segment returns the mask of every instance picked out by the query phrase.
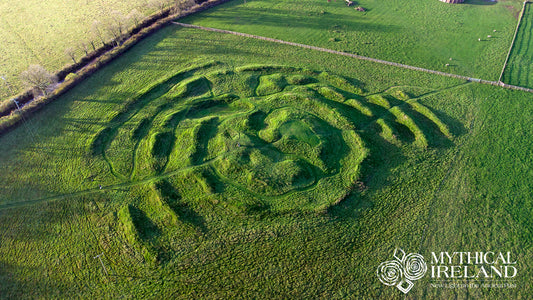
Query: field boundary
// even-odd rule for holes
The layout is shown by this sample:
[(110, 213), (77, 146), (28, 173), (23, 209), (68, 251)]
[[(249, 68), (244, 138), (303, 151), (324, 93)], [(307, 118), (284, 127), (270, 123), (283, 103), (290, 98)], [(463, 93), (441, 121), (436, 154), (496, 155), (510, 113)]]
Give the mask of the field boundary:
[[(34, 97), (31, 88), (15, 97), (0, 103), (1, 104), (7, 103), (4, 108), (0, 109), (0, 135), (4, 134), (23, 122), (25, 118), (30, 116), (58, 98), (87, 78), (126, 52), (134, 46), (160, 29), (169, 25), (174, 20), (192, 15), (231, 0), (209, 0), (199, 5), (194, 6), (186, 10), (173, 14), (171, 8), (166, 9), (147, 18), (138, 26), (127, 32), (132, 35), (118, 45), (114, 46), (109, 42), (88, 55), (82, 57), (78, 63), (69, 65), (58, 71), (54, 75), (61, 81), (48, 95), (40, 97)], [(74, 78), (66, 79), (68, 74), (74, 74)]]
[[(163, 9), (151, 15), (146, 17), (137, 25), (126, 30), (122, 40), (119, 38), (113, 38), (105, 42), (99, 47), (79, 58), (77, 62), (66, 65), (60, 69), (53, 72), (61, 85), (69, 74), (76, 74), (97, 61), (101, 57), (117, 49), (124, 48), (129, 43), (136, 43), (150, 35), (158, 29), (169, 24), (173, 20), (186, 17), (224, 3), (231, 0), (206, 0), (200, 4), (196, 4), (192, 6), (176, 11), (177, 7), (173, 6)], [(33, 88), (29, 88), (5, 99), (0, 99), (0, 117), (7, 116), (18, 109), (14, 103), (14, 101), (23, 106), (40, 97), (35, 97), (33, 93)]]
[(476, 78), (439, 71), (398, 63), (383, 60), (359, 55), (335, 50), (320, 47), (297, 43), (271, 38), (244, 33), (220, 29), (184, 23), (173, 21), (172, 24), (173, 24), (188, 28), (200, 29), (201, 30), (241, 36), (256, 39), (303, 48), (344, 56), (391, 66), (407, 69), (454, 78), (490, 85), (503, 87), (504, 88), (523, 91), (533, 93), (533, 89), (506, 84), (500, 81), (493, 81)]
[(502, 79), (508, 64), (511, 53), (514, 47), (514, 46), (519, 29), (522, 22), (526, 6), (529, 2), (529, 0), (523, 1), (523, 5), (515, 31), (512, 42), (509, 48), (508, 53), (505, 60), (499, 79), (499, 82), (502, 82)]

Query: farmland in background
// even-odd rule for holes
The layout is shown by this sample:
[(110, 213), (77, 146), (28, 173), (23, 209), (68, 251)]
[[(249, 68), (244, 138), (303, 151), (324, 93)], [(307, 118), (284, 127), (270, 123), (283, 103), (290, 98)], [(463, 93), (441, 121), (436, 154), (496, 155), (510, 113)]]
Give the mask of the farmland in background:
[[(274, 0), (258, 1), (233, 1), (215, 8), (204, 14), (187, 18), (182, 22), (258, 35), (322, 47), (425, 68), (490, 80), (498, 79), (515, 31), (518, 16), (522, 6), (522, 1), (514, 0), (493, 2), (489, 1), (468, 1), (460, 5), (452, 5), (438, 1), (414, 0), (409, 2), (398, 0), (387, 1), (369, 0), (355, 1), (355, 6), (347, 7), (344, 1), (312, 0), (308, 1)], [(365, 12), (354, 10), (359, 6), (366, 8)]]
[(85, 53), (81, 48), (81, 43), (86, 43), (90, 50), (89, 40), (98, 43), (98, 38), (92, 35), (91, 28), (94, 21), (100, 22), (100, 29), (104, 31), (105, 23), (111, 19), (116, 11), (125, 16), (135, 9), (139, 12), (145, 14), (153, 13), (156, 9), (149, 6), (150, 1), (146, 0), (119, 1), (85, 0), (62, 1), (58, 0), (27, 0), (22, 1), (10, 0), (0, 2), (0, 75), (5, 77), (12, 86), (12, 93), (2, 80), (0, 84), (0, 101), (24, 89), (19, 79), (21, 72), (27, 69), (29, 65), (38, 64), (53, 72), (67, 64), (72, 63), (72, 59), (64, 51), (70, 47), (74, 48), (76, 58)]

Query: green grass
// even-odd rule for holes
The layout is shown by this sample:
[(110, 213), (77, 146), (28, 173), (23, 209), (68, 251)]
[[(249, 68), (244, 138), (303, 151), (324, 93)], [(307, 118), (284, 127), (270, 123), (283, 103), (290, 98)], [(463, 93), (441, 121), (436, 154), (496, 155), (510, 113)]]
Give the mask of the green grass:
[(312, 147), (317, 147), (320, 143), (319, 138), (315, 135), (310, 127), (305, 123), (301, 121), (295, 120), (297, 121), (290, 121), (284, 124), (280, 128), (280, 133), (282, 136), (286, 136), (290, 138), (294, 138), (297, 140), (304, 142), (308, 144)]
[[(194, 169), (199, 185), (198, 193), (218, 194), (221, 199), (258, 198), (254, 201), (238, 201), (240, 208), (246, 211), (252, 206), (265, 205), (274, 213), (301, 209), (315, 211), (324, 210), (343, 199), (360, 177), (360, 165), (369, 154), (363, 140), (374, 133), (361, 131), (380, 117), (390, 118), (392, 123), (406, 128), (398, 135), (413, 135), (420, 147), (428, 147), (423, 131), (399, 107), (411, 104), (387, 94), (394, 104), (378, 109), (367, 108), (373, 117), (358, 117), (362, 112), (345, 100), (350, 97), (359, 97), (361, 101), (371, 103), (371, 99), (384, 96), (373, 95), (367, 99), (342, 89), (362, 91), (347, 79), (327, 73), (291, 67), (260, 65), (231, 69), (222, 62), (193, 65), (161, 79), (135, 96), (95, 135), (91, 145), (93, 157), (103, 159), (116, 179), (128, 178), (132, 180), (149, 179), (156, 175), (171, 176), (191, 176), (185, 170)], [(242, 77), (257, 78), (257, 85), (252, 85), (244, 91), (240, 81)], [(422, 116), (420, 122), (429, 124), (435, 122)], [(324, 187), (329, 189), (328, 195), (319, 195)], [(301, 76), (304, 80), (291, 81), (296, 76)], [(402, 116), (395, 116), (397, 109)], [(239, 94), (227, 94), (240, 90)], [(434, 114), (435, 121), (442, 123)], [(290, 86), (289, 81), (297, 83)]]
[(509, 84), (526, 87), (533, 88), (533, 67), (531, 63), (533, 59), (533, 40), (532, 36), (533, 26), (533, 12), (531, 7), (531, 3), (526, 3), (525, 9), (521, 24), (518, 30), (515, 42), (510, 54), (508, 64), (503, 75), (502, 81)]
[[(152, 36), (0, 139), (0, 261), (0, 295), (10, 298), (62, 298), (74, 294), (87, 298), (341, 298), (405, 298), (398, 290), (381, 284), (376, 277), (376, 268), (397, 247), (429, 257), (431, 251), (513, 251), (520, 261), (516, 289), (447, 290), (430, 288), (428, 277), (416, 282), (409, 298), (526, 298), (531, 294), (532, 214), (531, 190), (532, 106), (530, 94), (364, 62), (339, 56), (233, 36), (169, 26)], [(245, 177), (237, 167), (271, 178), (277, 185), (261, 185), (257, 176)], [(259, 96), (255, 90), (262, 82), (283, 87), (269, 90), (274, 94)], [(174, 144), (154, 141), (161, 134), (175, 137)], [(105, 276), (96, 255), (101, 254), (110, 276)], [(343, 98), (334, 97), (320, 89), (338, 92)], [(327, 80), (323, 71), (342, 80)], [(293, 191), (287, 196), (276, 195), (285, 190)], [(422, 136), (428, 144), (418, 147)], [(282, 172), (267, 167), (277, 164)], [(237, 161), (223, 166), (224, 159)]]
[(367, 12), (358, 12), (352, 7), (347, 7), (344, 1), (334, 1), (312, 0), (303, 2), (299, 1), (282, 0), (240, 1), (236, 0), (217, 7), (203, 14), (182, 19), (181, 22), (253, 34), (332, 49), (425, 68), (490, 80), (498, 79), (516, 27), (518, 14), (522, 7), (522, 1), (516, 0), (489, 2), (479, 0), (469, 1), (461, 5), (451, 5), (438, 1), (416, 0), (406, 3), (400, 0), (387, 1), (369, 0), (358, 1), (357, 4), (366, 8)]
[(72, 63), (72, 59), (65, 54), (65, 50), (70, 47), (75, 48), (76, 57), (80, 57), (85, 54), (82, 49), (77, 49), (81, 42), (88, 42), (91, 38), (90, 30), (94, 21), (105, 22), (110, 19), (113, 11), (119, 11), (126, 15), (134, 8), (144, 13), (152, 13), (153, 9), (148, 9), (145, 0), (123, 1), (71, 1), (67, 2), (55, 0), (38, 1), (34, 0), (0, 2), (0, 39), (2, 43), (0, 50), (0, 75), (4, 76), (14, 88), (12, 93), (2, 80), (0, 84), (0, 100), (23, 90), (23, 86), (19, 79), (21, 72), (27, 69), (29, 65), (36, 64), (41, 65), (51, 72), (58, 70), (68, 63)]

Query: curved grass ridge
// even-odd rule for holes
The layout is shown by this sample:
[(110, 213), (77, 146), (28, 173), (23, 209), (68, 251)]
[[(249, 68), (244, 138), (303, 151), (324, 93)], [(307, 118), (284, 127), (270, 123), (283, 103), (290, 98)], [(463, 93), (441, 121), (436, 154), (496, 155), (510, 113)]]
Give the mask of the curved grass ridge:
[[(110, 171), (118, 177), (137, 179), (154, 178), (149, 205), (163, 215), (168, 227), (183, 223), (193, 228), (202, 228), (201, 218), (186, 206), (191, 201), (207, 201), (243, 213), (262, 211), (282, 212), (291, 211), (322, 211), (338, 203), (351, 193), (362, 177), (362, 165), (371, 153), (376, 137), (394, 145), (406, 144), (423, 149), (436, 145), (436, 136), (446, 139), (452, 138), (449, 128), (431, 109), (419, 103), (402, 90), (365, 97), (356, 80), (344, 78), (333, 74), (283, 66), (256, 65), (244, 66), (233, 69), (215, 61), (189, 67), (157, 82), (126, 103), (122, 111), (116, 113), (93, 138), (90, 152), (108, 163)], [(142, 211), (128, 206), (118, 213), (130, 242), (148, 246), (151, 237), (139, 231), (149, 220)]]

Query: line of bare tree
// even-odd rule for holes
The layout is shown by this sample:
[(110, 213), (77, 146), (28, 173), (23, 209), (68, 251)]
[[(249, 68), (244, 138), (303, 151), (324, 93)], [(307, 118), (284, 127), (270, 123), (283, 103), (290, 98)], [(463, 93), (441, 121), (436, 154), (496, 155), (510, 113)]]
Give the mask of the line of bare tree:
[[(124, 14), (119, 11), (113, 11), (103, 14), (107, 16), (104, 21), (95, 20), (92, 25), (89, 34), (90, 38), (88, 43), (94, 51), (99, 45), (105, 45), (109, 43), (117, 45), (124, 41), (127, 37), (128, 28), (139, 26), (146, 17), (146, 15), (137, 9), (132, 9), (129, 14)], [(154, 10), (157, 12), (163, 11), (170, 8), (173, 10), (172, 13), (176, 13), (191, 7), (198, 3), (194, 0), (148, 0), (146, 3), (146, 7), (150, 10)], [(87, 43), (81, 43), (79, 47), (81, 49), (85, 52), (87, 48)], [(197, 0), (199, 4), (202, 0)]]
[[(91, 51), (95, 51), (101, 46), (118, 46), (127, 39), (129, 30), (139, 26), (147, 16), (137, 9), (132, 9), (128, 15), (116, 10), (103, 13), (107, 17), (103, 20), (94, 20), (90, 28), (87, 33), (88, 40), (79, 42), (77, 47), (67, 47), (64, 52), (76, 65), (77, 61), (77, 53), (83, 52), (86, 57)], [(30, 65), (28, 69), (21, 73), (20, 79), (27, 88), (32, 89), (35, 97), (42, 95), (46, 95), (50, 86), (57, 82), (57, 77), (50, 73), (43, 67), (39, 65)], [(161, 12), (167, 9), (172, 9), (171, 13), (177, 13), (188, 9), (198, 3), (203, 2), (203, 0), (147, 0), (145, 7), (148, 7), (147, 11), (152, 11)], [(8, 84), (4, 76), (4, 84)]]

